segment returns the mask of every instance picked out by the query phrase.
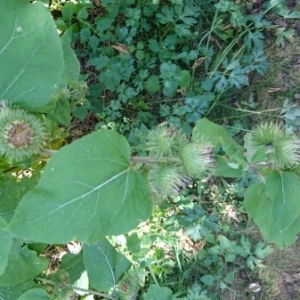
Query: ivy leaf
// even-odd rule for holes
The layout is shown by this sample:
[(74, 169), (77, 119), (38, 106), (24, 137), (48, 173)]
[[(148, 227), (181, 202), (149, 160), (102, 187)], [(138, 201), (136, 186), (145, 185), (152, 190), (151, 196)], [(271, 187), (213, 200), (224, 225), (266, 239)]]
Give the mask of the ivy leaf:
[(96, 290), (101, 291), (106, 291), (118, 284), (118, 281), (123, 274), (130, 268), (131, 264), (129, 260), (122, 254), (116, 251), (114, 247), (105, 239), (103, 239), (95, 244), (89, 245), (84, 245), (83, 250), (83, 256), (84, 262), (88, 275), (90, 283)]
[[(59, 88), (64, 64), (62, 46), (54, 21), (48, 9), (40, 2), (31, 3), (25, 0), (0, 1), (0, 14), (1, 24), (5, 30), (1, 33), (0, 40), (0, 57), (1, 73), (6, 75), (0, 77), (0, 99), (7, 99), (13, 103), (22, 107), (31, 109), (35, 109), (44, 105), (48, 102), (52, 94)], [(16, 56), (16, 49), (21, 49)]]
[(126, 232), (134, 228), (142, 221), (148, 218), (151, 213), (151, 205), (149, 189), (145, 180), (138, 172), (131, 168), (129, 144), (125, 138), (114, 131), (104, 130), (99, 130), (76, 141), (64, 147), (55, 154), (48, 163), (43, 172), (39, 184), (24, 196), (16, 210), (10, 226), (13, 233), (22, 239), (53, 244), (63, 244), (75, 239), (84, 242), (93, 243), (108, 235), (118, 235)]

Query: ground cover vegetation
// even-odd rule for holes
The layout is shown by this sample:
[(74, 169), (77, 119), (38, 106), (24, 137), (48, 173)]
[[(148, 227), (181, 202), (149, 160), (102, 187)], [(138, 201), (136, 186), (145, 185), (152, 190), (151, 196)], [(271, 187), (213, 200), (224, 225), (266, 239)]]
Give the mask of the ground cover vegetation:
[[(274, 299), (262, 292), (260, 284), (251, 278), (263, 274), (268, 282), (272, 281), (263, 268), (267, 257), (298, 242), (300, 202), (298, 188), (300, 181), (300, 140), (297, 134), (300, 110), (287, 98), (281, 107), (255, 111), (259, 104), (253, 91), (273, 66), (265, 53), (269, 40), (275, 48), (293, 44), (296, 29), (286, 23), (299, 18), (300, 13), (283, 0), (259, 2), (177, 0), (163, 1), (147, 0), (9, 1), (0, 0), (0, 15), (4, 29), (0, 37), (0, 153), (1, 183), (0, 204), (0, 299), (161, 299), (250, 299), (256, 291), (264, 299)], [(246, 275), (248, 284), (240, 289), (238, 279)], [(265, 112), (271, 114), (268, 120), (257, 117)], [(293, 280), (286, 274), (285, 279), (288, 284)]]

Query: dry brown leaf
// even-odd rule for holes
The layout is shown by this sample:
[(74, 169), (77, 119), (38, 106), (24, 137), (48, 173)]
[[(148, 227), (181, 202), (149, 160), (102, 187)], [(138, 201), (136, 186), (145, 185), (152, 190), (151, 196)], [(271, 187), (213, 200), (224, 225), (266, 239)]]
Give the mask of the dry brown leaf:
[(83, 132), (82, 131), (78, 129), (74, 129), (73, 132), (74, 135), (77, 136), (82, 136), (83, 134)]
[(293, 277), (299, 280), (300, 280), (300, 273), (299, 273), (292, 274)]
[(259, 292), (261, 290), (261, 286), (257, 283), (252, 283), (244, 290), (247, 292)]
[(292, 276), (286, 273), (283, 273), (282, 277), (284, 282), (287, 283), (292, 283), (293, 281)]
[(101, 1), (99, 0), (93, 0), (93, 1), (95, 5), (95, 6), (100, 7), (101, 5)]
[(209, 40), (217, 45), (217, 46), (221, 51), (222, 48), (219, 43), (218, 40), (211, 36)]
[(226, 212), (229, 217), (237, 222), (240, 222), (232, 205), (227, 205), (225, 209)]
[(128, 50), (128, 46), (124, 44), (119, 43), (115, 45), (112, 45), (111, 47), (120, 52), (125, 54), (129, 54)]
[(299, 98), (300, 100), (300, 94), (298, 93), (297, 92), (294, 96), (294, 99), (298, 100)]
[(269, 88), (268, 91), (268, 93), (275, 93), (282, 90), (282, 88), (278, 88), (274, 87), (273, 88)]
[(193, 64), (191, 68), (194, 69), (201, 65), (205, 60), (205, 57), (201, 57), (197, 59)]
[(203, 249), (206, 244), (206, 241), (204, 240), (202, 241), (201, 241), (195, 244), (194, 245), (195, 250), (199, 251)]
[(186, 251), (194, 251), (195, 249), (194, 244), (190, 238), (186, 236), (184, 236), (183, 238), (182, 236), (181, 243), (181, 247)]
[(82, 248), (82, 243), (79, 242), (74, 240), (74, 241), (71, 242), (67, 244), (67, 248), (69, 251), (71, 253), (76, 255), (79, 254)]

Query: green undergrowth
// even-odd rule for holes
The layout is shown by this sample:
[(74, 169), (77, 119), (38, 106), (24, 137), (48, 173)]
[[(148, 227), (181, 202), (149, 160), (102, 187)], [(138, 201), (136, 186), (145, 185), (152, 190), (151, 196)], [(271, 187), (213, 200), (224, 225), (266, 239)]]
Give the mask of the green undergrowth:
[(6, 28), (0, 38), (0, 63), (6, 75), (0, 79), (0, 300), (60, 299), (181, 300), (234, 299), (277, 299), (278, 273), (287, 274), (283, 283), (289, 283), (296, 294), (297, 264), (288, 260), (288, 254), (276, 262), (276, 257), (298, 247), (297, 235), (300, 229), (298, 187), (300, 183), (300, 141), (298, 134), (300, 112), (294, 101), (299, 99), (299, 61), (294, 57), (299, 47), (295, 39), (299, 9), (282, 0), (273, 0), (254, 3), (246, 1), (152, 0), (102, 0), (54, 1), (0, 0), (0, 17)]

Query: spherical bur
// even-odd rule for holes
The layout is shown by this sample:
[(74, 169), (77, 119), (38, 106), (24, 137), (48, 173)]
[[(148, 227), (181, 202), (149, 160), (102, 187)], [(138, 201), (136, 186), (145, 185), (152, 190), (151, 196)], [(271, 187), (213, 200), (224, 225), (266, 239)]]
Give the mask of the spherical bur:
[(265, 151), (268, 157), (267, 162), (270, 166), (271, 169), (279, 169), (290, 168), (300, 163), (300, 140), (293, 134), (289, 134), (285, 132), (283, 126), (278, 124), (271, 123), (258, 126), (252, 133), (253, 141), (253, 145), (255, 149), (257, 149), (262, 146), (265, 146)]
[(148, 135), (147, 142), (146, 146), (148, 151), (149, 151), (151, 156), (162, 157), (168, 156), (172, 156), (177, 150), (181, 144), (186, 142), (186, 137), (182, 134), (180, 130), (176, 129), (176, 128), (165, 125), (159, 126), (155, 129), (150, 131)]
[(32, 115), (20, 109), (11, 108), (5, 107), (0, 110), (0, 155), (5, 156), (7, 160), (12, 161), (20, 161), (28, 158), (32, 156), (32, 154), (36, 153), (43, 147), (46, 137), (45, 130), (43, 125), (39, 119)]
[(206, 171), (213, 169), (215, 164), (215, 160), (212, 151), (213, 149), (211, 145), (207, 143), (199, 144), (201, 143), (190, 143), (185, 145), (181, 148), (179, 153), (182, 160), (183, 165), (188, 175), (192, 177), (198, 177), (202, 175)]
[(171, 196), (178, 195), (181, 190), (185, 188), (190, 179), (189, 177), (184, 174), (183, 170), (176, 166), (167, 164), (158, 165), (149, 171), (148, 176), (148, 180), (151, 190), (156, 194), (167, 196)]
[(274, 166), (276, 169), (287, 168), (291, 168), (300, 163), (300, 142), (296, 137), (290, 136), (286, 136), (286, 138), (279, 141), (274, 145), (273, 162)]

